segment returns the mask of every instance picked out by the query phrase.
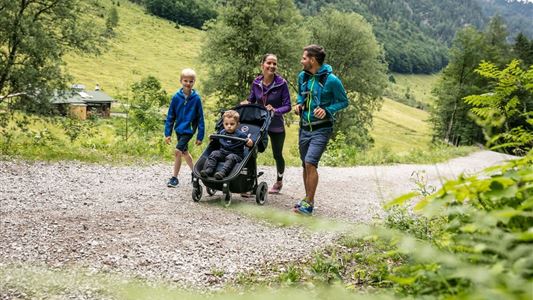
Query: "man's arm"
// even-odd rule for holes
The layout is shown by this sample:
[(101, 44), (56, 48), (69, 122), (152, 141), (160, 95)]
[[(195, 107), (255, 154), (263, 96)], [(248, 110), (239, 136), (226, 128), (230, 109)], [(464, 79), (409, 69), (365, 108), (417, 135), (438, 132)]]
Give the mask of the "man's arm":
[(303, 79), (303, 75), (299, 75), (298, 78), (297, 83), (298, 81), (298, 91), (297, 96), (296, 103), (293, 108), (294, 113), (298, 115), (300, 114), (303, 106), (305, 102), (305, 97), (303, 97), (301, 88)]
[(327, 106), (326, 105), (325, 109), (330, 116), (334, 116), (336, 112), (337, 112), (347, 107), (349, 103), (348, 100), (346, 92), (343, 86), (341, 81), (337, 78), (335, 76), (335, 80), (330, 81), (332, 85), (331, 89), (333, 93), (334, 98), (332, 102)]

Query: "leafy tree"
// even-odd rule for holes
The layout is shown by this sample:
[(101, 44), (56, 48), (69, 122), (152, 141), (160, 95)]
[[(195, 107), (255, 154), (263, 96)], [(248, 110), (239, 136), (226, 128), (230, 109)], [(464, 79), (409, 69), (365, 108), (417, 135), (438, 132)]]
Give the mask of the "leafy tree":
[[(48, 100), (54, 89), (64, 89), (68, 77), (62, 70), (62, 57), (68, 51), (73, 50), (85, 53), (98, 53), (102, 44), (101, 29), (80, 16), (100, 7), (91, 5), (92, 1), (70, 0), (28, 0), (22, 1), (0, 0), (0, 95), (6, 95), (19, 92), (24, 92), (27, 96), (22, 98), (23, 104), (33, 105), (35, 110), (39, 110), (48, 104)], [(1, 103), (4, 98), (0, 98)]]
[(205, 84), (205, 91), (209, 94), (217, 94), (219, 107), (226, 107), (234, 105), (245, 99), (249, 92), (249, 87), (258, 72), (261, 57), (267, 53), (272, 53), (278, 56), (279, 70), (287, 80), (294, 80), (305, 38), (305, 31), (300, 27), (301, 17), (291, 0), (252, 0), (248, 1), (228, 0), (226, 4), (222, 9), (217, 20), (207, 24), (207, 40), (201, 54), (201, 58), (209, 68), (209, 76)]
[(161, 126), (161, 115), (159, 108), (166, 103), (168, 97), (166, 92), (162, 87), (158, 79), (153, 76), (149, 76), (136, 83), (132, 84), (131, 89), (132, 94), (130, 104), (130, 112), (132, 115), (132, 123), (133, 127), (146, 134), (158, 130)]
[(346, 137), (346, 143), (365, 148), (372, 144), (372, 139), (369, 133), (372, 123), (372, 113), (380, 108), (382, 101), (381, 96), (387, 82), (387, 67), (384, 61), (383, 50), (377, 42), (372, 32), (372, 28), (369, 23), (364, 20), (362, 16), (354, 13), (344, 13), (328, 8), (322, 10), (320, 14), (313, 18), (307, 26), (311, 34), (310, 43), (319, 44), (325, 48), (327, 55), (326, 62), (332, 66), (335, 74), (341, 79), (349, 95), (350, 102), (349, 107), (338, 114), (336, 132), (343, 132)]
[(521, 69), (518, 60), (513, 60), (506, 68), (500, 71), (493, 63), (483, 62), (475, 71), (482, 76), (489, 79), (494, 85), (489, 93), (478, 95), (471, 95), (464, 98), (465, 102), (472, 106), (471, 111), (475, 116), (479, 124), (484, 127), (486, 137), (490, 146), (494, 146), (498, 149), (510, 150), (515, 154), (523, 155), (533, 148), (533, 67), (526, 71)]
[(157, 130), (161, 130), (162, 124), (162, 115), (159, 109), (167, 102), (168, 96), (166, 92), (162, 87), (160, 82), (155, 76), (148, 76), (137, 82), (132, 84), (130, 88), (131, 93), (119, 96), (124, 109), (126, 113), (123, 126), (119, 127), (118, 133), (127, 141), (135, 131), (141, 136), (147, 136)]

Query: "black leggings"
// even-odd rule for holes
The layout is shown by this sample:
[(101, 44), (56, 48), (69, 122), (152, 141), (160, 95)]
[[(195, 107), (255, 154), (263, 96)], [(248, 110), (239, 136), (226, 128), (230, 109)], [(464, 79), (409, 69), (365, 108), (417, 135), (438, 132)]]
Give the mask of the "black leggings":
[(269, 135), (274, 159), (275, 159), (277, 171), (277, 181), (281, 181), (285, 168), (285, 161), (283, 157), (283, 148), (285, 137), (286, 136), (285, 132), (270, 132), (269, 130), (268, 135)]

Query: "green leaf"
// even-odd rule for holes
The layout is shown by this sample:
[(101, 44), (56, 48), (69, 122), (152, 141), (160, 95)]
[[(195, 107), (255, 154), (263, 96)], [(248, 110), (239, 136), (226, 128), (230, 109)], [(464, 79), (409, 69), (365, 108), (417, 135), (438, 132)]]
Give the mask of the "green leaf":
[(406, 194), (405, 194), (385, 204), (384, 208), (387, 209), (393, 206), (397, 205), (401, 205), (407, 201), (408, 200), (416, 196), (421, 195), (417, 192), (411, 192)]
[(533, 195), (526, 200), (519, 206), (519, 209), (525, 210), (528, 209), (533, 208)]
[(390, 275), (392, 276), (388, 276), (388, 279), (401, 285), (410, 285), (414, 283), (416, 281), (417, 277), (400, 277), (394, 276)]
[(473, 233), (477, 231), (478, 229), (477, 225), (475, 224), (468, 224), (466, 225), (461, 227), (460, 229), (462, 232), (469, 233)]
[(523, 232), (515, 234), (516, 238), (520, 241), (529, 242), (533, 242), (533, 231), (529, 231), (527, 232)]

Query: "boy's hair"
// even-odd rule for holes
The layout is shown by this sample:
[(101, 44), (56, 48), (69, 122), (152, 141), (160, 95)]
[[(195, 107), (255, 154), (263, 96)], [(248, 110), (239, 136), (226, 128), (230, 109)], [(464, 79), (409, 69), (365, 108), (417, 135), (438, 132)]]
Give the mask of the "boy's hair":
[(326, 57), (326, 55), (325, 51), (323, 47), (315, 44), (312, 44), (305, 47), (304, 46), (304, 51), (307, 51), (307, 56), (314, 57), (321, 66), (323, 64)]
[(223, 115), (223, 119), (229, 118), (233, 118), (236, 122), (240, 122), (239, 121), (240, 116), (238, 112), (234, 110), (226, 110)]
[(192, 69), (190, 68), (186, 68), (181, 71), (180, 80), (184, 77), (191, 77), (195, 79), (196, 79), (196, 72)]

